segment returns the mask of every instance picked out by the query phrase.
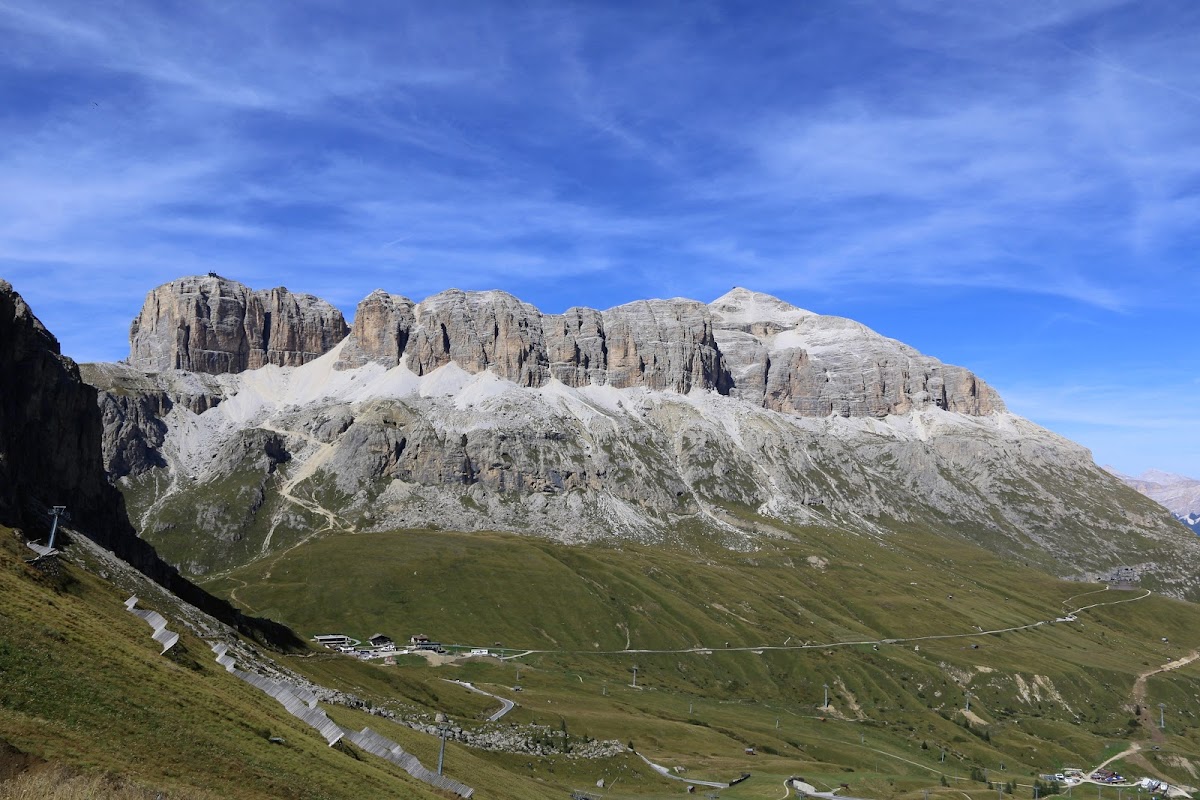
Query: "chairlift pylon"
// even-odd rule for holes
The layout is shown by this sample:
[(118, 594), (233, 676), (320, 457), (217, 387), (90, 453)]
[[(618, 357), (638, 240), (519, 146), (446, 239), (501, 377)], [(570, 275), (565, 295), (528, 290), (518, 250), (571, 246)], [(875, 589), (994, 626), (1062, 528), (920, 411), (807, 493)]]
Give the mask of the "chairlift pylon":
[(26, 546), (38, 554), (34, 559), (27, 559), (27, 563), (35, 563), (45, 558), (57, 555), (59, 551), (54, 548), (57, 530), (61, 518), (69, 518), (65, 506), (53, 506), (50, 511), (53, 518), (51, 530), (47, 545), (40, 545), (33, 541), (27, 542)]

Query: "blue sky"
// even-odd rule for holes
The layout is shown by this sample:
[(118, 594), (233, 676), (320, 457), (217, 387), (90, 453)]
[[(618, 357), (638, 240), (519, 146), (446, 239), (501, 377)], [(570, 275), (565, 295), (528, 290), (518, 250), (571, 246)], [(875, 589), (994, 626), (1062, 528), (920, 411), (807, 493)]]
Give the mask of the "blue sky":
[(736, 284), (769, 292), (805, 308), (854, 318), (939, 358), (972, 368), (1001, 391), (1012, 409), (1092, 448), (1098, 461), (1132, 473), (1153, 467), (1200, 476), (1200, 360), (1196, 320), (1200, 289), (1200, 3), (1149, 0), (721, 3), (122, 2), (0, 2), (0, 268), (77, 360), (114, 360), (127, 355), (127, 328), (148, 289), (176, 277), (213, 270), (259, 289), (279, 285), (325, 297), (347, 312), (375, 287), (419, 299), (446, 288), (503, 288), (551, 313), (576, 304), (604, 308), (641, 297), (681, 295), (709, 301)]

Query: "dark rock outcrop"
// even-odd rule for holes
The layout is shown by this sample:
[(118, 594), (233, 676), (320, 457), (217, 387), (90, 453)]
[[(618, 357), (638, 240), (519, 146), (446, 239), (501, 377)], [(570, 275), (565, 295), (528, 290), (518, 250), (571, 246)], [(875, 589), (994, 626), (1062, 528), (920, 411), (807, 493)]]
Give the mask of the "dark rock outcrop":
[(191, 583), (158, 556), (150, 544), (138, 538), (126, 514), (123, 496), (106, 478), (101, 448), (103, 423), (95, 389), (82, 382), (77, 364), (61, 354), (59, 344), (10, 284), (0, 280), (0, 523), (30, 531), (44, 531), (50, 506), (67, 505), (74, 528), (189, 603), (252, 636), (286, 647), (303, 646), (288, 628), (270, 621), (244, 617), (240, 612)]

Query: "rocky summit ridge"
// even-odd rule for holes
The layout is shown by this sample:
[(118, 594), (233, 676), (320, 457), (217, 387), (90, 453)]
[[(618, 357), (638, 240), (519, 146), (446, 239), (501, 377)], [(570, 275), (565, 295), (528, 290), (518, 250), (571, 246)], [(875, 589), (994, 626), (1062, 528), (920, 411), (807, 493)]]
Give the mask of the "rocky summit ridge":
[[(1087, 450), (1007, 411), (997, 393), (967, 369), (943, 363), (851, 320), (812, 313), (769, 296), (737, 288), (710, 304), (684, 299), (638, 301), (602, 311), (580, 307), (548, 315), (504, 292), (444, 291), (420, 302), (379, 290), (364, 298), (345, 337), (313, 335), (304, 315), (272, 317), (272, 336), (304, 345), (254, 368), (242, 342), (264, 341), (240, 310), (259, 294), (221, 278), (179, 280), (152, 291), (134, 329), (129, 363), (83, 365), (84, 377), (100, 389), (105, 459), (144, 536), (183, 569), (197, 574), (247, 562), (324, 532), (425, 528), (513, 531), (573, 542), (600, 539), (681, 542), (701, 535), (746, 550), (761, 536), (799, 536), (810, 525), (885, 541), (888, 531), (917, 529), (969, 540), (1065, 576), (1095, 575), (1119, 563), (1139, 565), (1166, 591), (1188, 596), (1196, 588), (1184, 555), (1200, 555), (1200, 544), (1158, 507), (1095, 466)], [(151, 368), (138, 352), (179, 352), (180, 331), (216, 324), (251, 333), (205, 338), (203, 369)]]
[(281, 288), (255, 292), (240, 283), (212, 276), (181, 278), (151, 291), (130, 330), (130, 365), (147, 373), (174, 369), (211, 374), (237, 373), (266, 365), (301, 366), (347, 339), (334, 368), (345, 371), (373, 362), (389, 368), (402, 364), (419, 377), (452, 363), (471, 374), (488, 371), (521, 387), (541, 387), (554, 380), (574, 389), (592, 384), (686, 394), (694, 389), (709, 390), (777, 411), (804, 416), (882, 416), (933, 407), (977, 416), (1005, 410), (997, 394), (966, 369), (942, 364), (848, 319), (813, 314), (770, 296), (737, 288), (710, 304), (681, 298), (637, 301), (603, 311), (575, 306), (560, 314), (547, 314), (505, 292), (447, 290), (419, 302), (378, 289), (360, 303), (348, 330), (339, 311), (324, 301)]

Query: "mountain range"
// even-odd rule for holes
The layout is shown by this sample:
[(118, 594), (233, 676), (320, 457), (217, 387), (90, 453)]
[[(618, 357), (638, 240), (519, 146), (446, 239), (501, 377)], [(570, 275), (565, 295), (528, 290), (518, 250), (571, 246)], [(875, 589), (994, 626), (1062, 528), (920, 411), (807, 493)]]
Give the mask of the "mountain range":
[(1111, 472), (1128, 485), (1170, 510), (1181, 523), (1200, 535), (1200, 480), (1186, 476), (1150, 469), (1135, 477), (1124, 475), (1107, 466), (1104, 468)]
[(1137, 565), (1150, 585), (1178, 596), (1194, 596), (1198, 586), (1188, 563), (1200, 550), (1168, 514), (1096, 466), (1087, 450), (1008, 411), (996, 391), (967, 369), (943, 363), (853, 321), (806, 311), (770, 296), (738, 288), (710, 303), (681, 299), (640, 301), (602, 311), (582, 307), (548, 315), (504, 292), (446, 291), (418, 302), (379, 290), (361, 301), (350, 326), (328, 302), (281, 288), (261, 292), (213, 275), (182, 278), (152, 290), (132, 325), (126, 362), (83, 365), (82, 376), (99, 389), (104, 422), (103, 457), (143, 536), (184, 572), (200, 575), (254, 561), (322, 533), (422, 527), (509, 531), (562, 541), (717, 542), (731, 549), (753, 550), (758, 540), (797, 525), (871, 538), (914, 527), (982, 545), (998, 553), (1070, 578), (1103, 575), (1119, 564)]
[[(598, 785), (614, 800), (656, 800), (681, 793), (681, 782), (743, 796), (774, 796), (788, 775), (878, 798), (961, 797), (964, 789), (1036, 796), (1027, 778), (1071, 764), (1101, 764), (1181, 785), (1195, 778), (1197, 749), (1196, 605), (1144, 591), (1055, 580), (1046, 570), (1087, 578), (1088, 565), (1137, 564), (1143, 584), (1185, 596), (1196, 541), (1159, 506), (1095, 467), (1084, 450), (1011, 414), (980, 380), (844, 320), (822, 317), (740, 290), (710, 305), (673, 299), (595, 312), (599, 340), (582, 374), (547, 356), (556, 317), (529, 312), (513, 324), (487, 323), (508, 295), (446, 292), (388, 320), (384, 361), (353, 331), (327, 303), (277, 290), (260, 293), (210, 275), (156, 289), (132, 336), (150, 356), (78, 369), (11, 286), (0, 286), (0, 795), (114, 797), (435, 797), (442, 732), (450, 787), (461, 795), (548, 800)], [(241, 613), (209, 591), (304, 633), (434, 632), (455, 655), (400, 655), (375, 663), (303, 647), (289, 628)], [(32, 559), (27, 543), (44, 537), (51, 505), (71, 508), (54, 557)], [(484, 310), (464, 335), (421, 306), (446, 301)], [(763, 353), (761, 377), (761, 395), (743, 354)], [(690, 349), (679, 344), (681, 316), (698, 334)], [(184, 578), (155, 552), (152, 541), (205, 588)], [(785, 361), (801, 380), (777, 382)], [(496, 338), (478, 351), (461, 338)], [(156, 618), (179, 636), (163, 640)], [(1113, 762), (1114, 741), (1132, 742)]]

